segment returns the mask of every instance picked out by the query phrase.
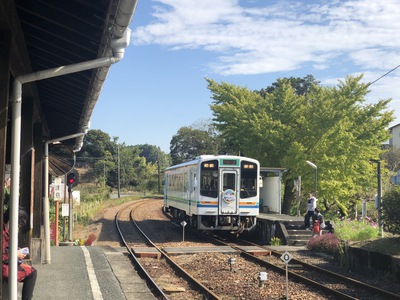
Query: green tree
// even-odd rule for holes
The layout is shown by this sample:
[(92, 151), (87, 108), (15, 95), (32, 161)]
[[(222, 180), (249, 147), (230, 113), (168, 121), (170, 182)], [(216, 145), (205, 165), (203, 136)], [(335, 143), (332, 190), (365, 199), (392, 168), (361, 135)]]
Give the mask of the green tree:
[(149, 162), (153, 163), (157, 162), (161, 149), (160, 151), (159, 147), (147, 144), (142, 144), (144, 145), (137, 145), (137, 146), (139, 149), (139, 155), (146, 158), (146, 161)]
[[(291, 85), (294, 90), (294, 93), (298, 95), (305, 95), (310, 91), (313, 86), (317, 86), (321, 83), (315, 79), (312, 75), (308, 75), (303, 78), (299, 78), (291, 77), (286, 79), (286, 83), (287, 82)], [(279, 81), (272, 83), (273, 84), (265, 89), (261, 89), (260, 91), (255, 91), (255, 92), (260, 94), (264, 99), (267, 93), (268, 94), (272, 93), (275, 89), (279, 87), (282, 82), (282, 81), (277, 80)]]
[(120, 187), (126, 189), (134, 189), (142, 191), (151, 190), (158, 191), (158, 185), (161, 181), (165, 168), (170, 165), (171, 160), (168, 154), (165, 153), (158, 147), (146, 144), (133, 146), (118, 143), (118, 137), (111, 137), (106, 133), (100, 130), (90, 130), (86, 136), (81, 150), (77, 155), (77, 161), (80, 168), (86, 168), (84, 175), (79, 179), (88, 182), (96, 182), (103, 186), (104, 184), (115, 189), (118, 187), (118, 159), (120, 168), (119, 181)]
[(147, 162), (149, 177), (146, 184), (141, 186), (147, 190), (158, 190), (161, 194), (162, 188), (162, 179), (164, 175), (165, 168), (171, 165), (171, 159), (170, 155), (162, 151), (159, 147), (147, 144), (142, 145), (138, 145), (139, 151), (140, 151), (139, 155), (145, 157)]
[(262, 165), (272, 167), (282, 167), (288, 169), (284, 176), (285, 190), (282, 213), (290, 213), (294, 199), (293, 191), (293, 179), (301, 174), (306, 190), (311, 191), (314, 185), (314, 173), (304, 161), (311, 160), (319, 167), (318, 196), (326, 209), (336, 205), (346, 208), (350, 205), (350, 200), (356, 193), (362, 184), (369, 185), (374, 178), (374, 169), (368, 161), (372, 158), (377, 158), (381, 152), (380, 144), (388, 138), (387, 126), (393, 118), (392, 113), (385, 111), (390, 100), (381, 100), (372, 105), (364, 105), (368, 85), (360, 83), (361, 76), (347, 78), (336, 87), (321, 87), (314, 83), (307, 87), (306, 92), (300, 92), (293, 88), (291, 79), (279, 79), (270, 91), (265, 93), (253, 92), (245, 88), (223, 83), (219, 84), (207, 78), (208, 87), (212, 93), (214, 101), (211, 106), (216, 127), (233, 150), (242, 152), (246, 155), (258, 159)]
[(398, 172), (396, 171), (400, 170), (400, 148), (395, 146), (394, 147), (390, 147), (385, 150), (385, 152), (380, 157), (386, 161), (386, 167), (392, 172)]
[(101, 184), (105, 183), (109, 184), (110, 171), (116, 169), (116, 164), (113, 157), (116, 153), (116, 138), (111, 139), (110, 135), (100, 130), (90, 130), (85, 137), (81, 151), (76, 153), (77, 167), (83, 167), (87, 169), (84, 175), (80, 177), (80, 182), (92, 182), (97, 181)]
[(100, 130), (89, 130), (84, 139), (82, 149), (77, 153), (77, 157), (97, 157), (95, 158), (111, 155), (115, 155), (116, 145), (116, 141), (111, 139), (110, 135)]
[(161, 148), (153, 145), (146, 144), (142, 145), (136, 145), (139, 149), (139, 155), (146, 158), (147, 163), (150, 163), (157, 164), (159, 161), (161, 169), (166, 169), (164, 168), (170, 165), (171, 165), (171, 159), (169, 155), (160, 149)]
[(212, 119), (208, 118), (209, 119), (201, 119), (195, 122), (190, 126), (192, 129), (196, 129), (204, 131), (208, 133), (208, 134), (212, 139), (214, 144), (214, 148), (215, 148), (218, 154), (223, 154), (232, 153), (230, 148), (226, 141), (222, 138), (221, 134), (216, 127)]
[(395, 234), (400, 234), (400, 189), (397, 188), (393, 190), (386, 193), (382, 198), (382, 215), (384, 227), (385, 231)]
[(119, 160), (120, 175), (119, 173), (120, 186), (122, 188), (137, 187), (141, 182), (145, 175), (146, 165), (146, 161), (145, 157), (140, 157), (138, 147), (134, 146), (128, 146), (123, 143), (123, 144), (118, 145), (117, 153), (119, 153), (119, 157), (115, 155), (114, 160), (116, 165), (115, 169), (110, 171), (110, 175), (108, 179), (109, 184), (114, 187), (118, 187), (118, 158)]
[(207, 131), (195, 129), (191, 127), (182, 127), (178, 130), (177, 134), (172, 137), (170, 144), (170, 153), (173, 164), (178, 164), (185, 161), (193, 158), (199, 155), (206, 154), (214, 154), (218, 153), (218, 145), (215, 141), (215, 138), (211, 136)]

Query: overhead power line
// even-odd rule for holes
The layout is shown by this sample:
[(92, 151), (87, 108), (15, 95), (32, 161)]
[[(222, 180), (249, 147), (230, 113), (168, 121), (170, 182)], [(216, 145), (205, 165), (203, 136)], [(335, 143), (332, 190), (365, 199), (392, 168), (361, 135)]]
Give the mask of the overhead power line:
[(397, 66), (381, 76), (375, 80), (368, 84), (369, 86), (373, 84), (389, 74), (395, 70), (400, 67), (400, 65)]

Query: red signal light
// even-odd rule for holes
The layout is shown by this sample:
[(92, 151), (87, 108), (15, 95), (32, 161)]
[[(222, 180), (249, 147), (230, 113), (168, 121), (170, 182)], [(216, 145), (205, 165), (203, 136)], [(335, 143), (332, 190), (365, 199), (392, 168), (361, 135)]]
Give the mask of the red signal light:
[(75, 184), (76, 180), (75, 173), (69, 173), (67, 176), (67, 185), (69, 186), (73, 186)]

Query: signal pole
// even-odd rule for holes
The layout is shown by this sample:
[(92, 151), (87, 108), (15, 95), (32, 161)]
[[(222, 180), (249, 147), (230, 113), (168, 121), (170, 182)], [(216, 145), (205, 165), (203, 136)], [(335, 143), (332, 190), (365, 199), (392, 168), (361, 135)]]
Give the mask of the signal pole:
[(73, 200), (71, 196), (72, 194), (72, 189), (70, 185), (68, 185), (68, 193), (69, 211), (69, 221), (68, 223), (69, 227), (68, 232), (69, 240), (72, 241), (73, 239)]

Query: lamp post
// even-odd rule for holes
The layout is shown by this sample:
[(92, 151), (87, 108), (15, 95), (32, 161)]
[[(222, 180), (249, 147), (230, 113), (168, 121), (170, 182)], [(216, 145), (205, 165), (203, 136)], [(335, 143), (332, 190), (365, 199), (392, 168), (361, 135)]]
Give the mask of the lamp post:
[(318, 170), (317, 165), (313, 163), (310, 161), (306, 160), (306, 163), (311, 166), (311, 167), (315, 169), (315, 196), (317, 199), (317, 188), (318, 174)]

